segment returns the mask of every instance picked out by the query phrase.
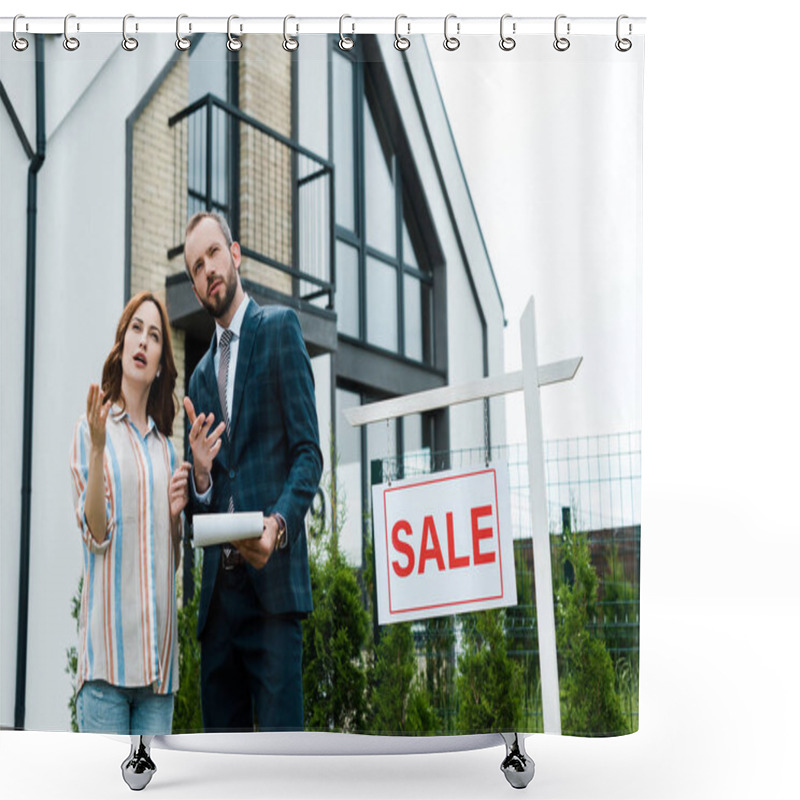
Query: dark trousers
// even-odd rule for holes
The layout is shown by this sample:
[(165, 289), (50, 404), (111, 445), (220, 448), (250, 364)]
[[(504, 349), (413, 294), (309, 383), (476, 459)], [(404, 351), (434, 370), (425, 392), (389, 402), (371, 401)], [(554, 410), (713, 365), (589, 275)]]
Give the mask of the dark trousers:
[(300, 618), (295, 616), (268, 616), (263, 611), (244, 567), (240, 566), (230, 571), (219, 569), (206, 623), (201, 640), (201, 693), (203, 724), (206, 732), (251, 731), (291, 731), (303, 729), (302, 663), (302, 631)]

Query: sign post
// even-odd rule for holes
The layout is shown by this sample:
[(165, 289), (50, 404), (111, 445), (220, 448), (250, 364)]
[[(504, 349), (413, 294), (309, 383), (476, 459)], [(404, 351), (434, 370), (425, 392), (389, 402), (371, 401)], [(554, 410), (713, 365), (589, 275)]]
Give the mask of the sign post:
[[(580, 365), (582, 357), (538, 366), (534, 299), (530, 298), (521, 319), (522, 370), (404, 396), (344, 410), (345, 417), (354, 427), (523, 390), (526, 420), (528, 467), (534, 562), (535, 590), (543, 711), (543, 725), (545, 733), (561, 734), (560, 702), (548, 519), (547, 509), (542, 421), (541, 416), (540, 387), (573, 379)], [(401, 571), (409, 566), (407, 561), (400, 564)]]

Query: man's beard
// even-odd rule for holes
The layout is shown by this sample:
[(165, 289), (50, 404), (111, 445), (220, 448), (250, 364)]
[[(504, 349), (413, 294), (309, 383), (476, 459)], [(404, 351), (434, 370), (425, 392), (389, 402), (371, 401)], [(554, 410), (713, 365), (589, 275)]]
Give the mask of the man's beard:
[(231, 265), (232, 271), (229, 279), (222, 278), (222, 287), (218, 293), (214, 297), (201, 300), (202, 304), (213, 318), (218, 319), (224, 317), (230, 308), (234, 299), (236, 292), (236, 272), (231, 259)]

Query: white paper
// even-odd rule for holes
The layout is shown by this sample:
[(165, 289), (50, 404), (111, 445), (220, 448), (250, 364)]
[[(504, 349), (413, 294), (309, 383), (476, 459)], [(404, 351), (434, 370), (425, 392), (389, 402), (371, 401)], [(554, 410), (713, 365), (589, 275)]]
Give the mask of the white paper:
[(234, 513), (208, 514), (196, 514), (193, 518), (193, 547), (200, 547), (258, 537), (263, 533), (263, 512), (236, 512)]

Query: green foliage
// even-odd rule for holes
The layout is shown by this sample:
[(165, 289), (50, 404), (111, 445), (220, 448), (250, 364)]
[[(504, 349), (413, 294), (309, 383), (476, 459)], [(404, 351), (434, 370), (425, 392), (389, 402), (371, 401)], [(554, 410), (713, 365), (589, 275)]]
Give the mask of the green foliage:
[[(77, 710), (77, 679), (78, 655), (76, 646), (71, 646), (66, 650), (67, 658), (67, 666), (64, 671), (70, 676), (72, 689), (72, 693), (68, 702), (68, 706), (70, 711), (70, 718), (71, 730), (78, 733)], [(75, 620), (76, 626), (76, 631), (79, 632), (80, 622), (80, 617), (81, 597), (83, 586), (83, 576), (81, 576), (76, 593), (71, 599), (71, 608), (70, 615)]]
[(448, 616), (429, 619), (424, 621), (425, 646), (425, 680), (426, 692), (437, 719), (436, 730), (442, 733), (452, 733), (455, 720), (456, 706), (456, 693), (455, 678), (456, 670), (455, 647), (455, 636), (456, 616)]
[(400, 734), (422, 734), (434, 732), (436, 719), (426, 693), (417, 676), (416, 652), (410, 623), (398, 623), (382, 627), (379, 642), (375, 648), (374, 663), (370, 671), (370, 705), (371, 713), (370, 732)]
[(458, 733), (475, 733), (493, 731), (509, 731), (518, 729), (522, 714), (522, 668), (507, 655), (504, 626), (505, 614), (503, 608), (465, 615), (464, 636), (464, 653), (458, 658), (459, 674), (456, 681), (459, 698), (457, 721)]
[(314, 611), (303, 624), (303, 682), (305, 727), (311, 730), (352, 732), (363, 729), (367, 711), (367, 685), (365, 649), (369, 637), (370, 617), (363, 605), (361, 591), (354, 570), (347, 564), (338, 544), (338, 533), (344, 521), (344, 503), (337, 503), (335, 487), (329, 478), (329, 494), (331, 498), (331, 522), (328, 527), (321, 519), (313, 519), (309, 532), (313, 545), (308, 552)]
[(505, 626), (506, 642), (509, 656), (520, 666), (523, 677), (523, 701), (524, 715), (521, 730), (533, 732), (542, 729), (540, 674), (532, 566), (527, 561), (523, 540), (514, 540), (515, 553), (517, 605), (505, 609)]
[(629, 732), (619, 695), (616, 690), (614, 668), (604, 642), (590, 631), (589, 625), (596, 620), (598, 585), (598, 576), (591, 563), (589, 547), (585, 537), (566, 530), (563, 555), (571, 566), (574, 577), (571, 581), (561, 583), (557, 591), (557, 638), (558, 650), (563, 662), (561, 681), (563, 707), (562, 730), (566, 733), (588, 736), (595, 735), (613, 735)]
[(178, 605), (177, 617), (179, 660), (179, 689), (175, 696), (172, 733), (184, 733), (203, 732), (200, 686), (200, 644), (196, 636), (202, 575), (202, 551), (196, 549), (193, 570), (194, 593), (190, 601), (183, 597), (183, 602)]

